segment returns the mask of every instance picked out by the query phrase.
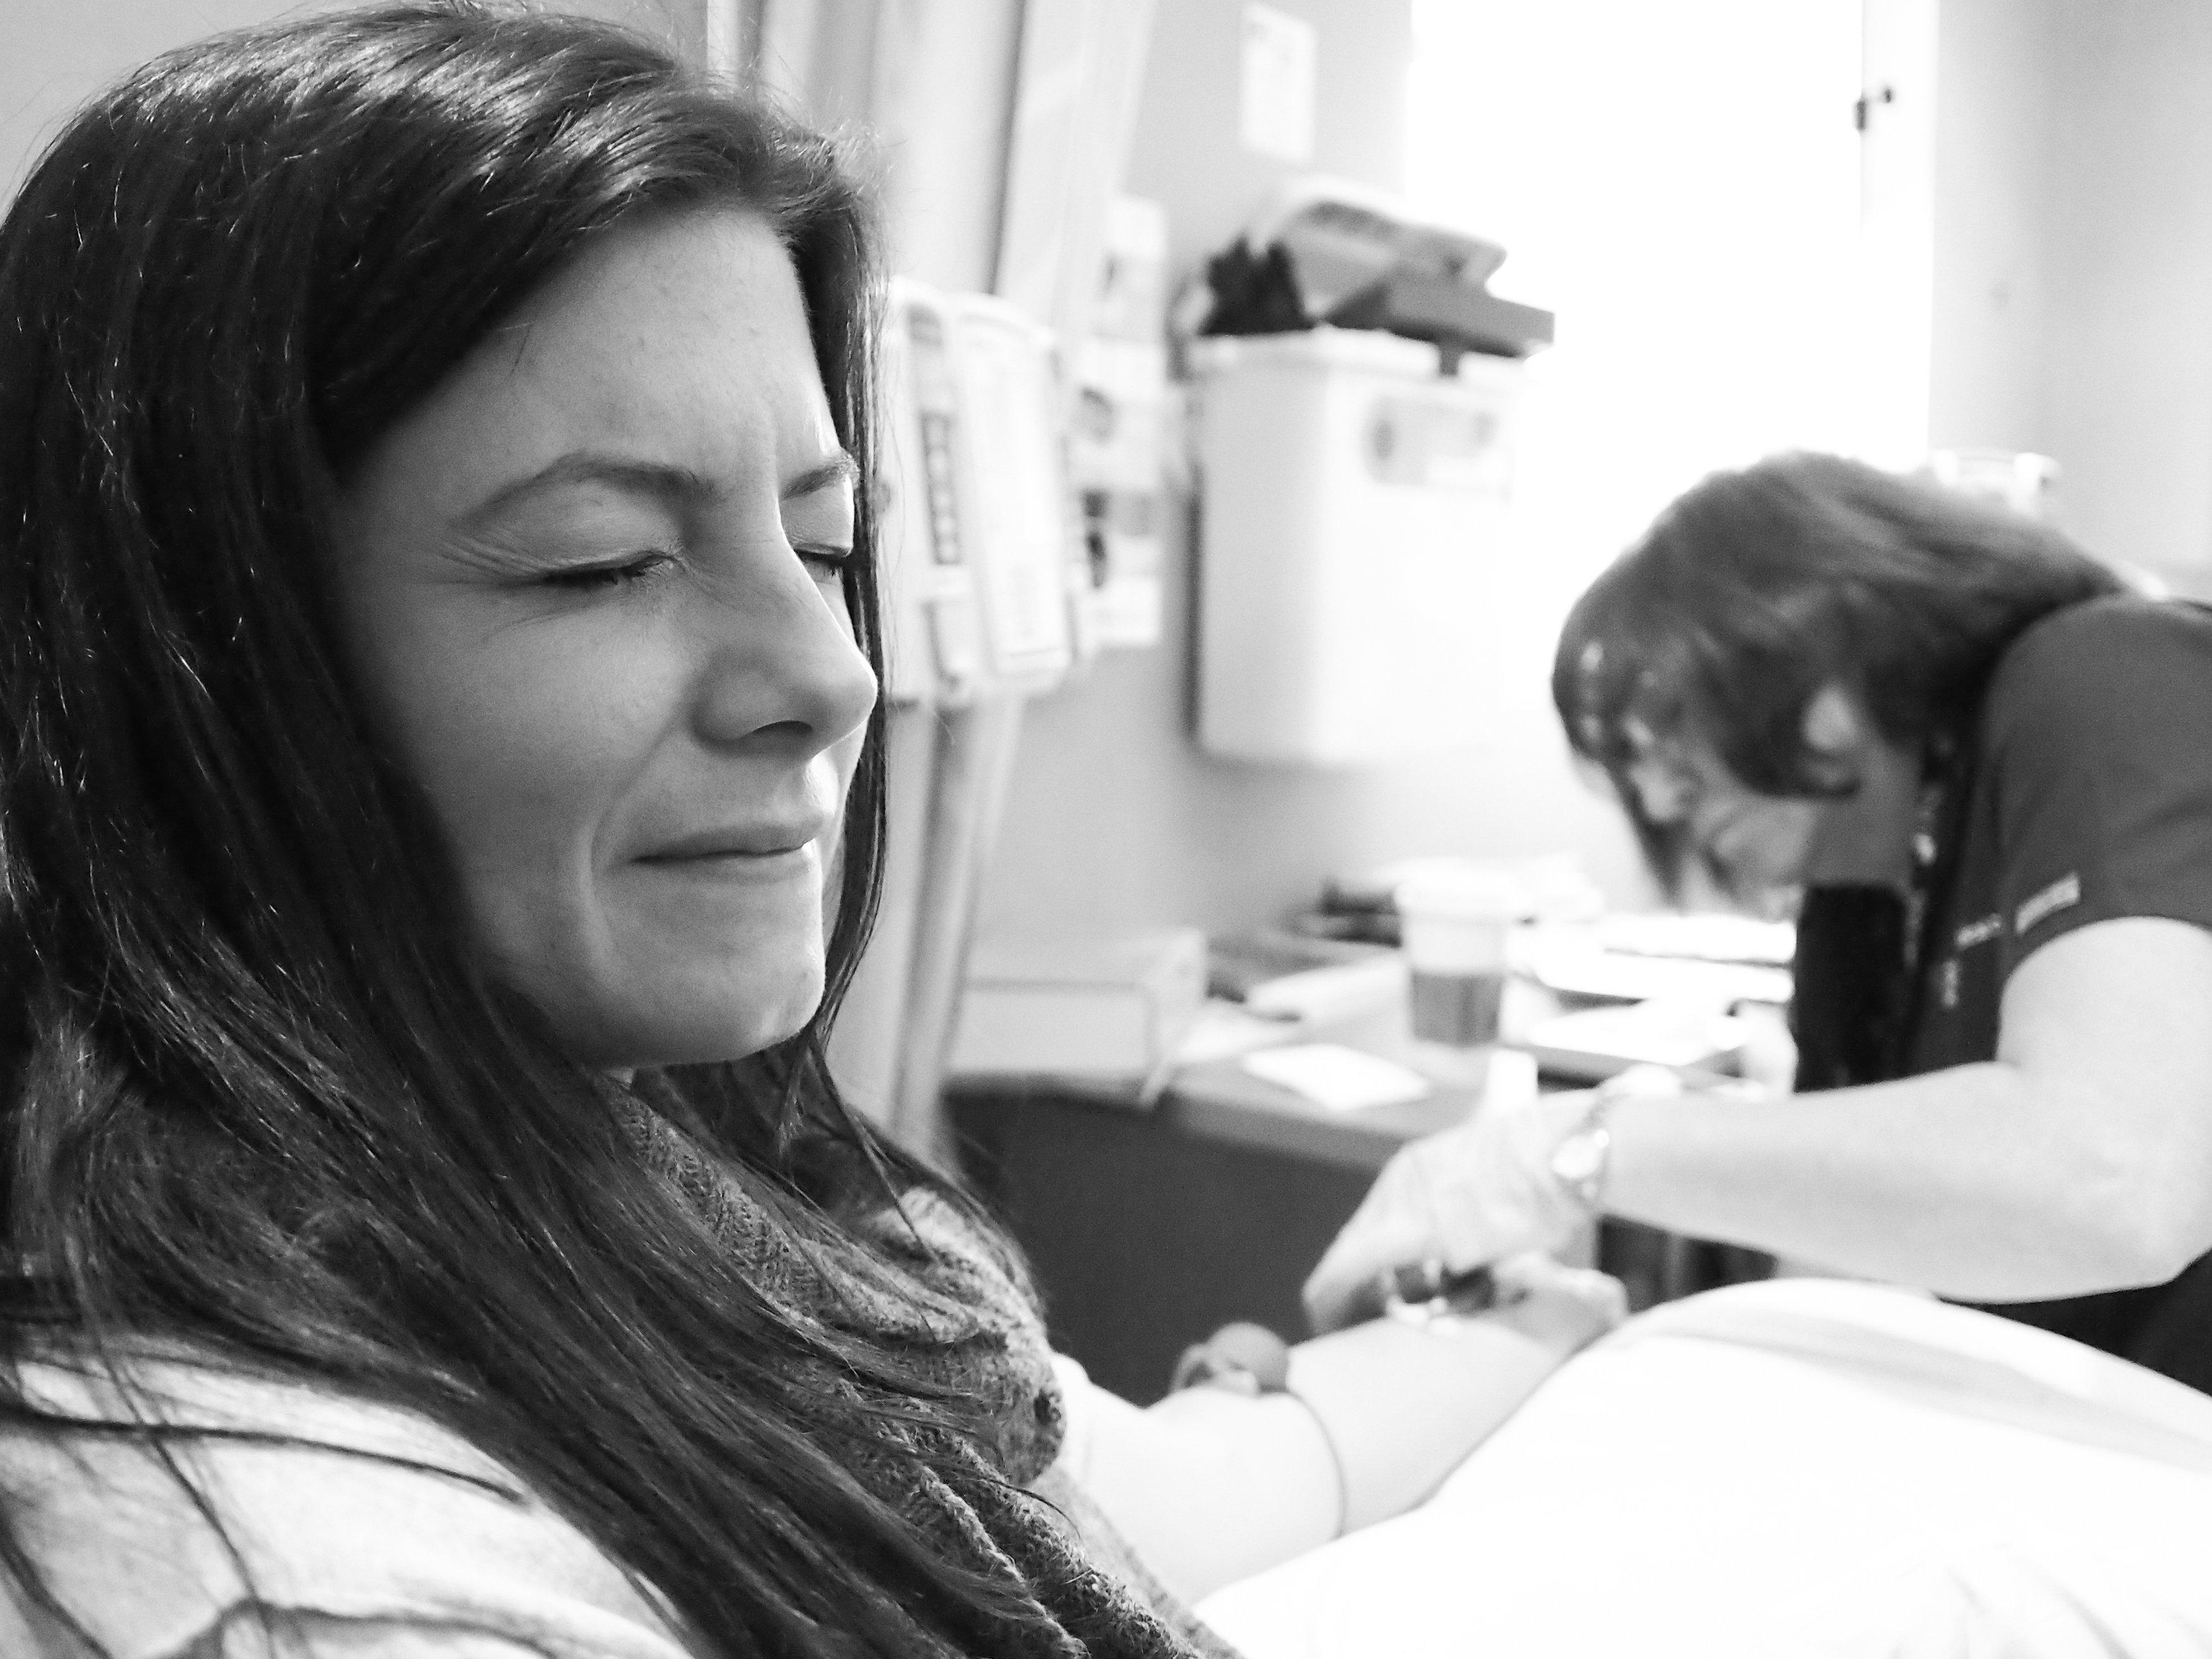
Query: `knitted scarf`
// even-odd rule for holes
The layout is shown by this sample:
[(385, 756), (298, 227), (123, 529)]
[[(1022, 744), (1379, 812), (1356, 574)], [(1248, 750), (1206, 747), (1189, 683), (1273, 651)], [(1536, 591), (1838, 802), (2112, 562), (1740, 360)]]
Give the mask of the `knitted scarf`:
[[(990, 1654), (1075, 1659), (1235, 1659), (1235, 1654), (1160, 1585), (1085, 1492), (1054, 1466), (1066, 1421), (1037, 1304), (1018, 1257), (936, 1193), (915, 1188), (896, 1206), (857, 1204), (848, 1224), (889, 1272), (874, 1279), (826, 1273), (716, 1157), (642, 1100), (624, 1107), (624, 1127), (650, 1170), (684, 1200), (743, 1267), (752, 1285), (801, 1320), (860, 1336), (895, 1353), (908, 1370), (983, 1406), (984, 1438), (945, 1431), (923, 1450), (933, 1468), (887, 1455), (878, 1467), (855, 1470), (948, 1560), (1006, 1582), (1048, 1617), (1054, 1636), (1041, 1645), (1026, 1632), (1006, 1631)], [(826, 1366), (809, 1388), (826, 1398), (860, 1399), (854, 1382)], [(912, 1650), (919, 1656), (953, 1652), (917, 1625)], [(867, 1192), (868, 1170), (854, 1152), (846, 1184), (856, 1196)]]

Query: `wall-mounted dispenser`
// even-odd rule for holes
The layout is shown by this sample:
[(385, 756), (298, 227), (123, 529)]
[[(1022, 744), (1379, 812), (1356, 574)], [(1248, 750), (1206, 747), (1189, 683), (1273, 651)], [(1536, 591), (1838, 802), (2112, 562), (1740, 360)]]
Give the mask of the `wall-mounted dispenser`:
[[(1211, 754), (1240, 760), (1331, 765), (1372, 763), (1475, 740), (1486, 728), (1485, 614), (1495, 605), (1512, 493), (1515, 414), (1526, 369), (1515, 356), (1550, 340), (1550, 313), (1493, 299), (1480, 285), (1504, 251), (1462, 233), (1398, 219), (1371, 193), (1306, 185), (1293, 206), (1267, 219), (1267, 246), (1286, 249), (1311, 313), (1384, 319), (1383, 326), (1208, 335), (1188, 344), (1185, 361), (1198, 385), (1197, 452), (1202, 475), (1199, 562), (1199, 740)], [(1319, 295), (1308, 269), (1332, 278)], [(1410, 293), (1413, 314), (1392, 315)]]

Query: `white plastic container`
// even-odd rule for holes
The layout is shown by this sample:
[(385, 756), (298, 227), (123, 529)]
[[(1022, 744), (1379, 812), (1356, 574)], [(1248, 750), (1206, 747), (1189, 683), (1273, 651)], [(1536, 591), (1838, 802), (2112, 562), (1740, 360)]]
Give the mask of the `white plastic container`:
[(1323, 328), (1299, 334), (1200, 340), (1190, 355), (1200, 384), (1199, 448), (1203, 474), (1200, 562), (1199, 729), (1202, 746), (1224, 758), (1333, 766), (1376, 763), (1474, 741), (1482, 736), (1491, 682), (1485, 623), (1494, 610), (1512, 488), (1512, 418), (1526, 372), (1518, 361), (1465, 354), (1454, 376), (1442, 375), (1435, 347), (1382, 333)]

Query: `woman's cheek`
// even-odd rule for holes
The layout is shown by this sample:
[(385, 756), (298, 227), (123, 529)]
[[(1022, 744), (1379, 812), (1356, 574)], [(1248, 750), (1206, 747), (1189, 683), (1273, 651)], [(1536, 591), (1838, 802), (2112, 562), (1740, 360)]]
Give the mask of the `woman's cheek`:
[(454, 640), (446, 661), (426, 663), (416, 684), (416, 775), (425, 781), (479, 917), (499, 931), (574, 932), (589, 919), (572, 913), (588, 903), (596, 866), (611, 853), (624, 792), (647, 768), (665, 722), (653, 713), (669, 696), (652, 653), (621, 641), (619, 631), (538, 621)]

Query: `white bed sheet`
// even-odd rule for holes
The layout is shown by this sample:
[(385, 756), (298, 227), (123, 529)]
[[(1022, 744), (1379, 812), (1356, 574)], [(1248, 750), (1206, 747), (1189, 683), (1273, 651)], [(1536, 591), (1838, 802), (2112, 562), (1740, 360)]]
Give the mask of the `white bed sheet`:
[(1418, 1510), (1215, 1593), (1199, 1611), (1251, 1659), (1781, 1659), (1792, 1655), (1918, 1659), (2198, 1659), (2212, 1654), (2212, 1398), (2064, 1339), (1900, 1291), (1841, 1281), (1794, 1279), (1733, 1287), (1652, 1310), (1567, 1364)]

